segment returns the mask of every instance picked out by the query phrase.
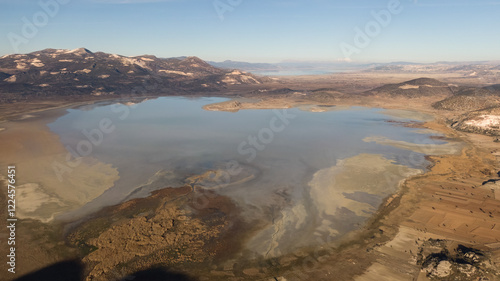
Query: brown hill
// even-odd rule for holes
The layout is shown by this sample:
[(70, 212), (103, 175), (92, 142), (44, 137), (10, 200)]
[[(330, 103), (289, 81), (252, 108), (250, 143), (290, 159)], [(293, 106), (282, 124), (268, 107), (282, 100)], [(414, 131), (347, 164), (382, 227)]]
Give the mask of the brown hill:
[(449, 86), (445, 83), (442, 82), (435, 79), (427, 78), (420, 78), (396, 84), (388, 84), (363, 93), (363, 95), (368, 96), (377, 96), (400, 97), (410, 98), (429, 97), (433, 97), (437, 98), (451, 96), (453, 93)]
[(433, 107), (437, 109), (455, 111), (471, 111), (483, 109), (493, 107), (500, 105), (500, 89), (497, 84), (489, 87), (479, 88), (463, 88), (456, 92), (456, 94), (441, 101), (434, 103)]

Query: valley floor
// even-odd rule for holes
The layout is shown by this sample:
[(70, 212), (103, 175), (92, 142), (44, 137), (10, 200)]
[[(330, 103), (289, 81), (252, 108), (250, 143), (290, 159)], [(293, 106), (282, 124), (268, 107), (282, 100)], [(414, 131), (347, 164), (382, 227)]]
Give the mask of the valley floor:
[[(218, 92), (217, 96), (228, 96), (234, 99), (223, 103), (205, 106), (207, 110), (237, 111), (246, 109), (299, 107), (312, 111), (336, 110), (334, 106), (363, 106), (413, 110), (433, 115), (436, 119), (425, 122), (417, 126), (441, 132), (449, 138), (457, 139), (465, 144), (460, 153), (453, 155), (429, 156), (432, 166), (429, 172), (409, 178), (402, 184), (400, 192), (388, 198), (386, 202), (361, 230), (354, 232), (342, 245), (333, 247), (327, 240), (322, 249), (309, 249), (289, 255), (245, 265), (233, 264), (221, 269), (203, 271), (195, 270), (191, 271), (201, 280), (354, 280), (358, 281), (379, 280), (500, 280), (500, 194), (499, 167), (500, 145), (487, 136), (456, 131), (446, 124), (446, 120), (452, 113), (433, 109), (430, 105), (438, 100), (433, 96), (413, 99), (375, 97), (367, 98), (336, 96), (335, 90), (330, 90), (330, 96), (308, 95), (308, 89), (344, 85), (342, 90), (351, 89), (365, 90), (387, 82), (400, 82), (413, 77), (385, 76), (374, 81), (374, 77), (360, 76), (358, 86), (348, 80), (353, 74), (334, 81), (321, 78), (304, 77), (275, 83), (267, 86), (274, 88), (301, 86), (300, 89), (281, 94), (266, 95), (262, 86), (253, 89), (231, 88), (226, 95)], [(78, 255), (76, 248), (68, 247), (64, 242), (63, 230), (58, 226), (28, 220), (20, 223), (19, 274), (24, 274)], [(66, 107), (90, 101), (81, 99), (69, 100), (23, 102), (15, 105), (1, 104), (2, 118), (12, 120), (51, 108)], [(234, 218), (215, 220), (208, 226), (198, 220), (191, 220), (199, 224), (187, 227), (181, 231), (201, 231), (198, 243), (206, 243)], [(33, 128), (30, 133), (13, 135), (17, 138), (34, 139), (34, 146), (52, 147), (49, 142), (57, 141), (43, 128)], [(223, 198), (214, 198), (214, 208), (232, 209), (232, 205)], [(113, 232), (123, 235), (127, 229), (108, 229), (109, 239), (113, 239)], [(222, 245), (212, 245), (214, 253), (218, 254), (225, 249)], [(194, 251), (181, 256), (186, 259), (198, 255), (196, 246)], [(185, 189), (183, 194), (173, 196), (192, 196), (193, 190)], [(127, 202), (116, 207), (116, 212), (127, 208)], [(5, 201), (5, 189), (2, 185), (1, 201)], [(86, 260), (100, 259), (99, 253), (94, 255)], [(449, 81), (461, 81), (456, 77), (448, 77)], [(6, 210), (1, 210), (2, 220), (6, 215)], [(74, 236), (67, 243), (77, 243)], [(1, 280), (12, 280), (3, 274)], [(94, 245), (100, 245), (104, 242), (95, 240)], [(119, 264), (118, 259), (106, 261)], [(167, 189), (164, 196), (172, 196)], [(144, 264), (138, 264), (136, 268), (144, 268)], [(124, 219), (130, 214), (125, 214), (118, 219)], [(18, 140), (12, 139), (12, 148)], [(31, 176), (44, 176), (42, 172)], [(183, 216), (172, 211), (177, 218)], [(211, 217), (213, 213), (199, 215)], [(189, 246), (189, 239), (182, 244)], [(189, 264), (182, 268), (189, 271)], [(8, 154), (16, 151), (2, 151)], [(248, 230), (249, 226), (239, 226)]]

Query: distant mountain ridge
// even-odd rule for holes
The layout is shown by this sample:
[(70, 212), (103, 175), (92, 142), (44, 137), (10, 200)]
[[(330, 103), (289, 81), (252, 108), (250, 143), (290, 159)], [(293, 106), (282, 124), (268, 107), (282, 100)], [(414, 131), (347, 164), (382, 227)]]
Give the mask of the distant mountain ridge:
[(259, 84), (267, 79), (243, 72), (217, 68), (196, 57), (174, 58), (160, 58), (150, 55), (130, 57), (100, 52), (92, 52), (84, 47), (72, 50), (47, 49), (27, 54), (19, 54), (7, 55), (0, 58), (0, 102), (25, 99), (31, 96), (90, 95), (100, 95), (129, 94), (133, 91), (154, 95), (163, 93), (176, 94), (183, 94), (195, 92), (209, 92), (218, 91), (229, 85), (240, 84)]
[(256, 73), (269, 73), (276, 72), (276, 74), (288, 72), (291, 73), (310, 72), (330, 73), (352, 71), (396, 73), (419, 73), (423, 75), (427, 73), (431, 74), (438, 73), (460, 73), (466, 76), (474, 77), (477, 76), (485, 76), (500, 77), (500, 61), (468, 62), (447, 62), (425, 63), (420, 63), (404, 61), (400, 61), (385, 63), (356, 62), (334, 61), (287, 61), (275, 63), (255, 63), (227, 60), (222, 62), (207, 61), (208, 63), (216, 67), (230, 69), (238, 69)]
[(451, 73), (460, 74), (465, 77), (482, 77), (485, 79), (490, 78), (494, 81), (500, 77), (500, 62), (496, 61), (489, 61), (485, 62), (442, 62), (425, 64), (419, 63), (394, 63), (379, 65), (365, 70), (365, 72), (374, 72), (397, 73), (431, 74), (440, 73)]
[(269, 63), (254, 63), (244, 62), (238, 61), (226, 60), (222, 62), (220, 62), (208, 61), (208, 63), (215, 67), (229, 69), (238, 69), (248, 71), (279, 71), (280, 67), (277, 65)]
[(270, 73), (270, 75), (275, 71), (277, 75), (282, 72), (296, 73), (303, 72), (318, 72), (329, 73), (349, 71), (355, 71), (364, 70), (379, 64), (354, 63), (342, 62), (340, 61), (336, 62), (324, 61), (326, 62), (316, 61), (287, 61), (275, 63), (254, 63), (239, 61), (225, 60), (227, 61), (219, 62), (209, 61), (207, 62), (216, 67), (230, 69), (237, 69), (257, 73)]

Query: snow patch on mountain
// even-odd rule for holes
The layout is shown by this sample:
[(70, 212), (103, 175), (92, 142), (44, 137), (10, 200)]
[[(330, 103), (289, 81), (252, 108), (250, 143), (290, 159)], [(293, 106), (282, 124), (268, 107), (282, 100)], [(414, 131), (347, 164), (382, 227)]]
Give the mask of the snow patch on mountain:
[(31, 60), (31, 65), (32, 65), (36, 67), (41, 67), (45, 66), (45, 64), (41, 62), (38, 58), (34, 58), (36, 59)]
[(162, 72), (171, 74), (175, 74), (185, 76), (193, 76), (193, 73), (186, 73), (181, 71), (167, 70), (159, 70), (159, 72)]
[(4, 81), (9, 82), (11, 83), (16, 82), (17, 78), (16, 75), (13, 75), (5, 79), (4, 80)]

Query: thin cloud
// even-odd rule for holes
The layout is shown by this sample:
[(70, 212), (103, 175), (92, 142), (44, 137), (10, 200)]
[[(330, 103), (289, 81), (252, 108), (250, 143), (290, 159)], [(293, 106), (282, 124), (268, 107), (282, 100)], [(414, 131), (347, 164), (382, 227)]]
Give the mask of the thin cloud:
[(93, 0), (91, 1), (95, 3), (110, 4), (132, 4), (151, 3), (168, 2), (172, 2), (176, 0)]
[(492, 2), (469, 2), (463, 3), (465, 2), (459, 3), (454, 2), (448, 3), (425, 3), (421, 1), (415, 2), (418, 6), (423, 7), (449, 7), (470, 6), (496, 6), (500, 5), (500, 1)]
[[(436, 1), (420, 0), (401, 0), (401, 5), (409, 4), (420, 7), (459, 7), (463, 6), (467, 7), (472, 6), (476, 7), (485, 6), (496, 6), (500, 5), (500, 1), (488, 1), (486, 2), (470, 1), (458, 3), (456, 1), (452, 1), (436, 3)], [(378, 7), (375, 5), (335, 5), (334, 3), (333, 7), (341, 9), (372, 9)]]

